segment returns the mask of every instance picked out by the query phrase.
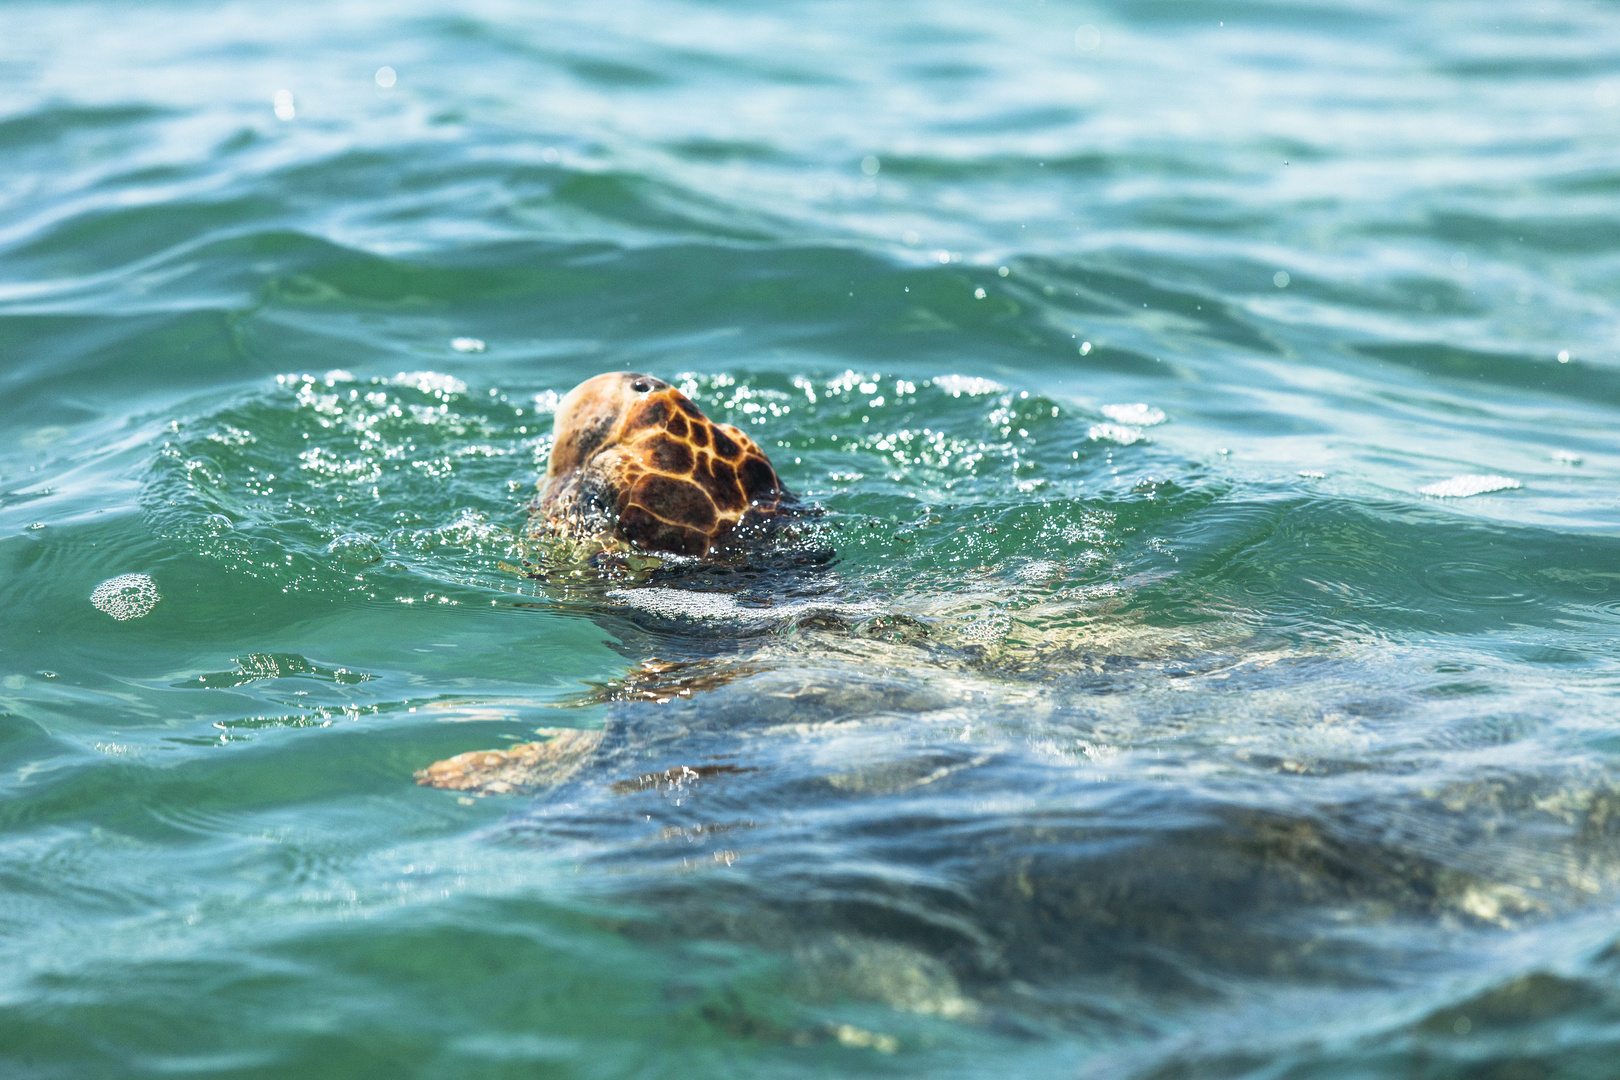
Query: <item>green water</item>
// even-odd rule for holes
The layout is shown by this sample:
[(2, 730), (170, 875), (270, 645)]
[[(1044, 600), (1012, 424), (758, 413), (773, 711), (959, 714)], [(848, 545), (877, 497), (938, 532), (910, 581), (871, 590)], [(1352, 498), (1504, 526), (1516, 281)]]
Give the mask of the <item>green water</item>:
[[(1620, 9), (1611, 3), (855, 4), (373, 5), (4, 4), (0, 18), (0, 1070), (6, 1077), (663, 1077), (667, 1076), (1604, 1077), (1620, 1067)], [(614, 582), (541, 582), (513, 570), (557, 395), (591, 374), (624, 368), (666, 377), (766, 448), (787, 486), (825, 510), (802, 539), (835, 561)], [(526, 742), (557, 726), (602, 731), (601, 747), (561, 787), (483, 799), (416, 785), (412, 773), (453, 754)], [(684, 665), (641, 684), (648, 659)]]

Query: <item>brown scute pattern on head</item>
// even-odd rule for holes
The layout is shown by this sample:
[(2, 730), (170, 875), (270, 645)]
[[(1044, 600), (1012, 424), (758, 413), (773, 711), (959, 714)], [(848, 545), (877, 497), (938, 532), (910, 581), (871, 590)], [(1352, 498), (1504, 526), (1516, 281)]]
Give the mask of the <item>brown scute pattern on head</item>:
[(588, 380), (569, 393), (558, 406), (554, 445), (533, 528), (537, 531), (583, 539), (606, 532), (647, 550), (702, 556), (746, 519), (776, 516), (792, 504), (765, 454), (752, 439), (734, 426), (713, 424), (682, 392), (659, 379), (633, 373), (615, 373)]

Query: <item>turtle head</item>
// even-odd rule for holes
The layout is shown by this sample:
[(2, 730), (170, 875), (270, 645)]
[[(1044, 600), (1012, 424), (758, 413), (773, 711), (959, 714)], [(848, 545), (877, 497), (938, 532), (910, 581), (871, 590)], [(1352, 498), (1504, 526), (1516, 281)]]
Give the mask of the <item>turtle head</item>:
[(613, 372), (596, 376), (578, 385), (561, 400), (555, 413), (554, 441), (546, 476), (547, 482), (576, 470), (601, 450), (621, 439), (626, 420), (636, 405), (650, 395), (674, 388), (661, 379), (632, 372)]
[(743, 521), (779, 515), (792, 498), (782, 488), (765, 452), (739, 428), (711, 422), (683, 392), (661, 379), (630, 372), (616, 372), (593, 377), (568, 392), (556, 409), (553, 447), (537, 512), (537, 532), (567, 536), (605, 531), (650, 550), (702, 555)]

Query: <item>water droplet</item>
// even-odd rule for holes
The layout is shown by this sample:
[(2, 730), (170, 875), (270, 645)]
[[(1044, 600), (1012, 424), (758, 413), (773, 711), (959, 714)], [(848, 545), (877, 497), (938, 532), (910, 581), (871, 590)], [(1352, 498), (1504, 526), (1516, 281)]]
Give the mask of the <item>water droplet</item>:
[(1009, 276), (1011, 270), (1006, 266), (1000, 266), (998, 269), (998, 275), (1004, 278)]
[(1560, 364), (1566, 364), (1570, 362), (1570, 354), (1568, 350), (1560, 350), (1557, 355), (1557, 359)]
[(394, 86), (397, 80), (396, 72), (391, 66), (384, 66), (379, 68), (375, 74), (375, 81), (378, 86), (384, 88), (390, 88)]
[(1085, 341), (1080, 344), (1079, 351), (1081, 355), (1088, 355), (1093, 348), (1092, 343), (1088, 341)]
[(290, 90), (283, 89), (276, 92), (273, 98), (274, 115), (281, 121), (291, 121), (296, 115), (294, 96)]
[(1291, 279), (1290, 275), (1285, 271), (1279, 271), (1274, 274), (1272, 279), (1275, 286), (1280, 289), (1286, 288), (1289, 286)]
[(985, 289), (981, 287), (974, 289), (974, 297), (981, 300), (986, 298), (987, 294)]
[(862, 159), (860, 166), (861, 171), (867, 176), (874, 176), (881, 170), (881, 163), (879, 158), (874, 155), (868, 155)]

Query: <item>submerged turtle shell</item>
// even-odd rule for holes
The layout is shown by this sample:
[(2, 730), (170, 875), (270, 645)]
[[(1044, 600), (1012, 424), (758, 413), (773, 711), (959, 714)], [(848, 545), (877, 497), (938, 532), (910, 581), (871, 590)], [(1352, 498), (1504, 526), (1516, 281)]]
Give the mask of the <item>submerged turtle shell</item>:
[(777, 516), (793, 505), (763, 450), (737, 427), (712, 422), (680, 390), (657, 378), (629, 372), (600, 374), (576, 387), (558, 404), (554, 444), (530, 531), (577, 540), (624, 540), (646, 551), (701, 556), (723, 541), (744, 521)]

